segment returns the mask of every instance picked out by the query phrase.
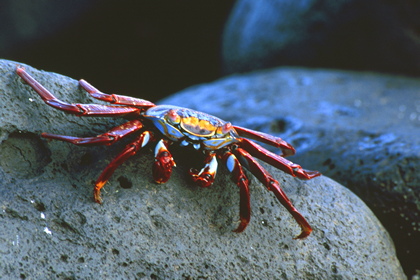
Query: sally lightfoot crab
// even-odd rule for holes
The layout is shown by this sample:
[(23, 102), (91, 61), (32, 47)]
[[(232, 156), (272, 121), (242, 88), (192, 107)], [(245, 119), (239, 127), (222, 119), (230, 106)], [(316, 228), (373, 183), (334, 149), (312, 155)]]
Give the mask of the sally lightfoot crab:
[[(292, 204), (278, 183), (262, 166), (254, 157), (259, 159), (295, 177), (302, 179), (310, 179), (322, 174), (316, 171), (309, 171), (283, 157), (295, 154), (295, 149), (289, 144), (280, 138), (264, 133), (233, 125), (214, 116), (191, 109), (168, 105), (156, 105), (146, 100), (121, 95), (107, 94), (101, 92), (84, 80), (79, 81), (80, 86), (88, 92), (92, 97), (114, 105), (82, 104), (69, 104), (58, 99), (25, 71), (21, 66), (16, 69), (17, 74), (37, 92), (46, 104), (74, 115), (81, 116), (124, 117), (127, 122), (95, 137), (82, 138), (78, 137), (42, 133), (42, 137), (64, 141), (77, 145), (110, 145), (129, 135), (135, 135), (133, 141), (108, 164), (95, 183), (94, 190), (94, 201), (101, 204), (100, 191), (116, 169), (121, 164), (151, 142), (157, 142), (155, 146), (155, 160), (152, 168), (154, 180), (158, 183), (163, 183), (169, 180), (175, 162), (169, 150), (169, 146), (176, 143), (181, 146), (191, 146), (205, 154), (205, 164), (201, 170), (190, 169), (189, 173), (195, 183), (202, 187), (210, 187), (215, 179), (218, 163), (218, 159), (225, 163), (239, 189), (240, 195), (240, 223), (234, 232), (242, 232), (247, 227), (251, 216), (249, 183), (243, 167), (247, 169), (273, 193), (279, 201), (289, 212), (300, 226), (302, 231), (295, 239), (301, 239), (307, 237), (312, 231), (311, 226)], [(267, 150), (249, 139), (258, 141), (279, 148), (282, 153), (278, 155)]]

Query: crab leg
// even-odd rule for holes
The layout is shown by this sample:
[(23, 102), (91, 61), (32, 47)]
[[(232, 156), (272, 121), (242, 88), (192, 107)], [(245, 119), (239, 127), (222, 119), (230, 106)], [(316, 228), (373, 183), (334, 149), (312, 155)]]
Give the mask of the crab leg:
[(149, 101), (122, 95), (110, 94), (106, 94), (101, 92), (89, 83), (86, 81), (82, 79), (83, 80), (79, 80), (79, 84), (93, 97), (97, 99), (115, 104), (124, 105), (137, 106), (141, 107), (148, 108), (156, 106), (155, 104)]
[(321, 173), (317, 171), (311, 171), (303, 169), (300, 165), (294, 163), (280, 156), (269, 151), (257, 144), (247, 139), (242, 138), (239, 144), (241, 147), (248, 151), (251, 155), (256, 157), (281, 170), (295, 177), (302, 179), (311, 179), (321, 175)]
[(279, 183), (246, 151), (243, 149), (239, 148), (234, 151), (238, 156), (246, 160), (248, 164), (247, 168), (256, 176), (258, 180), (262, 182), (268, 189), (274, 193), (278, 200), (288, 211), (293, 217), (300, 226), (302, 230), (300, 234), (293, 239), (302, 239), (308, 236), (312, 232), (312, 228), (306, 220), (298, 211), (292, 204), (292, 203), (281, 188)]
[(236, 131), (239, 135), (243, 137), (248, 138), (264, 143), (281, 149), (282, 151), (282, 155), (280, 156), (287, 156), (294, 155), (295, 151), (294, 147), (282, 139), (265, 133), (237, 126), (233, 126)]
[(35, 90), (40, 96), (46, 104), (58, 109), (65, 111), (65, 112), (79, 116), (124, 116), (129, 114), (133, 114), (137, 115), (141, 110), (140, 108), (130, 107), (110, 106), (106, 105), (88, 104), (72, 104), (66, 103), (58, 99), (30, 75), (22, 68), (20, 67), (16, 69), (17, 74)]
[(92, 145), (110, 145), (120, 140), (124, 137), (128, 135), (141, 129), (144, 125), (138, 120), (132, 120), (112, 129), (106, 133), (93, 137), (87, 137), (83, 138), (70, 136), (60, 135), (46, 133), (42, 133), (41, 136), (45, 138), (58, 140), (68, 142), (77, 145), (85, 146)]
[(119, 166), (129, 158), (133, 156), (143, 147), (150, 141), (152, 136), (149, 131), (145, 131), (134, 141), (125, 147), (125, 149), (113, 159), (103, 171), (95, 183), (94, 192), (94, 201), (98, 203), (102, 203), (102, 200), (100, 196), (100, 191), (101, 189)]
[(160, 140), (155, 148), (155, 159), (152, 170), (154, 179), (157, 183), (163, 183), (167, 182), (170, 178), (172, 171), (172, 167), (176, 166), (176, 165), (171, 154), (167, 148), (167, 144), (164, 140)]
[(205, 188), (206, 187), (210, 187), (213, 183), (215, 178), (218, 165), (215, 153), (209, 153), (206, 158), (205, 161), (206, 163), (204, 167), (199, 171), (195, 169), (191, 168), (189, 172), (194, 182), (201, 187)]
[(249, 188), (249, 182), (238, 159), (235, 156), (235, 155), (227, 151), (222, 158), (225, 162), (228, 169), (232, 175), (232, 180), (236, 183), (240, 190), (240, 224), (234, 232), (238, 233), (244, 231), (248, 224), (250, 220), (251, 214), (250, 197)]

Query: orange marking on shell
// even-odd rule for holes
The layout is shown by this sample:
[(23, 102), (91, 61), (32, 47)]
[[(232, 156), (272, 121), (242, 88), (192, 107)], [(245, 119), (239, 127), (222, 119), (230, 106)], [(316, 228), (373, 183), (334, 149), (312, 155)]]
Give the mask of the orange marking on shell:
[(181, 123), (181, 127), (190, 133), (194, 135), (201, 136), (210, 136), (214, 135), (214, 134), (217, 129), (217, 128), (208, 121), (206, 120), (201, 120), (195, 117), (185, 117), (187, 118), (182, 118)]

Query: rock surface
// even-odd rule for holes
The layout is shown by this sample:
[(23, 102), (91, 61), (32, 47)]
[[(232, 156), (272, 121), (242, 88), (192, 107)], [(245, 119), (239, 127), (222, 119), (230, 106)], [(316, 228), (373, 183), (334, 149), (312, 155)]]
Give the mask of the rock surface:
[(188, 89), (163, 101), (164, 103), (175, 104), (196, 108), (247, 127), (271, 133), (277, 133), (296, 147), (298, 153), (290, 159), (310, 169), (317, 169), (351, 189), (368, 204), (390, 233), (396, 245), (398, 256), (407, 274), (412, 276), (420, 267), (420, 172), (420, 80), (370, 73), (318, 70), (309, 70), (293, 68), (280, 68), (243, 75), (233, 76), (218, 81), (214, 83)]
[(289, 65), (383, 71), (395, 73), (403, 73), (420, 76), (420, 35), (419, 31), (420, 23), (419, 17), (420, 5), (418, 1), (339, 0), (332, 1), (316, 0), (262, 0), (258, 1), (248, 0), (238, 0), (233, 9), (224, 30), (223, 41), (223, 62), (227, 73), (242, 72), (271, 67)]
[[(109, 161), (124, 147), (124, 143), (106, 147), (83, 148), (57, 141), (47, 142), (39, 137), (41, 132), (83, 136), (98, 135), (122, 121), (108, 118), (80, 118), (65, 114), (44, 104), (33, 90), (22, 82), (14, 72), (18, 63), (2, 60), (0, 64), (0, 93), (3, 100), (0, 111), (0, 147), (2, 158), (0, 162), (0, 221), (0, 279), (37, 279), (44, 278), (67, 279), (197, 279), (201, 278), (222, 279), (405, 279), (389, 235), (365, 204), (349, 190), (324, 176), (307, 181), (300, 181), (268, 166), (268, 170), (281, 182), (284, 189), (299, 210), (308, 218), (315, 231), (310, 237), (301, 241), (293, 240), (299, 229), (291, 217), (265, 188), (251, 178), (253, 216), (247, 230), (240, 234), (233, 233), (238, 217), (238, 192), (224, 168), (220, 168), (214, 187), (203, 189), (193, 186), (186, 175), (187, 168), (198, 162), (190, 151), (175, 149), (174, 154), (178, 164), (170, 181), (163, 185), (154, 184), (151, 174), (152, 154), (149, 148), (119, 168), (103, 190), (104, 205), (92, 203), (92, 182)], [(94, 102), (78, 86), (76, 81), (58, 74), (41, 72), (26, 65), (26, 70), (64, 101), (84, 103)], [(227, 94), (244, 93), (256, 82), (248, 78), (249, 83), (226, 86), (224, 108), (238, 109), (220, 114), (234, 117), (244, 113)], [(183, 104), (199, 102), (205, 85), (183, 94), (191, 99), (179, 99)], [(243, 102), (249, 102), (249, 114), (258, 109), (256, 105), (269, 104), (268, 98), (262, 94), (257, 100), (250, 95)], [(219, 96), (223, 91), (201, 104), (204, 108), (222, 112)], [(275, 85), (262, 75), (266, 88), (260, 88), (260, 94)], [(249, 119), (262, 120), (267, 112), (261, 111)], [(217, 84), (207, 85), (211, 93)], [(222, 80), (219, 87), (227, 84)]]

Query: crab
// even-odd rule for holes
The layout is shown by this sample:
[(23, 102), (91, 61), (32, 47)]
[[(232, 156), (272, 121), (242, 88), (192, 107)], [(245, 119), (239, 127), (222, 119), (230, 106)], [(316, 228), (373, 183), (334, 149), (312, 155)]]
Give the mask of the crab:
[[(259, 159), (295, 177), (302, 179), (310, 179), (322, 175), (317, 171), (305, 170), (299, 165), (284, 158), (296, 153), (294, 147), (280, 138), (264, 133), (234, 125), (209, 114), (187, 108), (169, 105), (157, 105), (147, 100), (121, 95), (103, 93), (84, 80), (79, 81), (80, 86), (94, 98), (113, 104), (114, 105), (84, 104), (69, 104), (58, 99), (37, 81), (22, 67), (18, 67), (15, 72), (36, 91), (46, 104), (63, 111), (78, 116), (123, 117), (128, 121), (111, 129), (107, 132), (93, 137), (77, 137), (44, 133), (40, 135), (45, 138), (63, 141), (82, 146), (103, 145), (111, 145), (130, 135), (135, 135), (134, 140), (125, 147), (106, 167), (95, 182), (93, 194), (95, 203), (103, 203), (100, 194), (101, 189), (120, 165), (150, 143), (155, 142), (154, 160), (152, 171), (154, 180), (158, 183), (164, 183), (168, 181), (172, 173), (172, 169), (176, 164), (169, 150), (170, 146), (176, 143), (181, 146), (190, 146), (204, 154), (204, 167), (200, 170), (190, 169), (189, 173), (193, 181), (201, 187), (206, 188), (213, 184), (218, 166), (218, 160), (224, 162), (233, 180), (239, 188), (240, 198), (240, 222), (234, 232), (243, 232), (248, 225), (251, 217), (249, 182), (244, 167), (252, 173), (268, 190), (273, 192), (277, 199), (289, 212), (301, 228), (301, 233), (293, 239), (302, 239), (310, 235), (312, 229), (310, 225), (294, 206), (282, 189), (279, 184), (254, 157)], [(252, 140), (267, 144), (278, 148), (282, 151), (280, 155), (271, 152)]]

